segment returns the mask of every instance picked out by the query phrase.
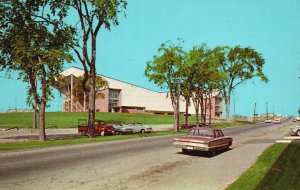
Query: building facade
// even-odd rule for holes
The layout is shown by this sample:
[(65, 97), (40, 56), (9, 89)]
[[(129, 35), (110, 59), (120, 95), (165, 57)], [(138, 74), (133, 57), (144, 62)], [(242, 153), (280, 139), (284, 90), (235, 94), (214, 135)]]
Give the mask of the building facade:
[[(152, 90), (118, 80), (105, 76), (99, 75), (107, 81), (109, 88), (98, 90), (103, 96), (96, 98), (96, 112), (109, 112), (132, 113), (140, 113), (163, 114), (173, 114), (173, 110), (171, 100), (167, 95), (167, 92), (157, 92)], [(67, 112), (83, 112), (88, 110), (88, 104), (87, 95), (80, 99), (76, 97), (76, 93), (70, 93), (79, 76), (84, 74), (84, 70), (74, 67), (72, 67), (60, 73), (65, 77), (65, 81), (60, 83), (56, 88), (66, 96), (63, 103), (62, 111)], [(207, 113), (212, 112), (212, 117), (222, 117), (222, 98), (218, 96), (213, 96), (211, 103), (211, 105), (207, 105)], [(185, 113), (185, 104), (184, 100), (180, 100), (180, 112)], [(194, 114), (196, 113), (192, 102), (188, 108), (190, 114)]]

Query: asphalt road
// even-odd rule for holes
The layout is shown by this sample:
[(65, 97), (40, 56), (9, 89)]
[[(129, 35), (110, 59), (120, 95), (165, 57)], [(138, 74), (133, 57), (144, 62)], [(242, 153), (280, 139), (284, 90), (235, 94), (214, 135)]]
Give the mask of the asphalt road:
[(174, 136), (155, 137), (122, 141), (107, 142), (72, 146), (50, 148), (34, 150), (0, 153), (0, 189), (173, 189), (223, 189), (232, 182), (244, 171), (254, 163), (257, 157), (265, 148), (269, 146), (289, 132), (289, 127), (285, 127), (292, 120), (286, 117), (281, 124), (272, 124), (264, 123), (242, 127), (224, 129), (224, 134), (234, 137), (234, 142), (231, 150), (224, 152), (212, 157), (205, 153), (193, 153), (189, 155), (182, 154), (180, 150), (172, 147), (172, 140)]

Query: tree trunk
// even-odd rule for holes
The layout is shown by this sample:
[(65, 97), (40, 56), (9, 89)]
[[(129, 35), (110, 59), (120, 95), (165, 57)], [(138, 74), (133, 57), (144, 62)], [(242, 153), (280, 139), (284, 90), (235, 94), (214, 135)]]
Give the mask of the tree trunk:
[(192, 100), (195, 108), (196, 124), (196, 127), (199, 127), (199, 104), (200, 106), (199, 101), (200, 103), (199, 96), (197, 95), (193, 95), (193, 96)]
[(185, 125), (187, 126), (189, 122), (188, 119), (189, 115), (188, 111), (189, 101), (189, 97), (185, 97), (186, 104), (185, 117)]
[(39, 115), (40, 121), (39, 136), (39, 140), (42, 141), (46, 141), (45, 123), (45, 110), (46, 104), (44, 100), (42, 100), (39, 108)]
[(211, 126), (212, 112), (212, 93), (210, 93), (209, 96), (209, 126)]
[(226, 113), (226, 122), (230, 122), (230, 95), (227, 95), (225, 98)]
[(95, 135), (95, 93), (96, 95), (95, 88), (95, 79), (96, 77), (95, 64), (92, 68), (91, 66), (90, 75), (90, 81), (91, 79), (89, 98), (89, 107), (88, 122), (89, 130), (88, 128), (88, 133), (90, 137), (94, 137)]
[(34, 100), (33, 110), (32, 121), (32, 127), (33, 129), (37, 129), (37, 121), (36, 123), (37, 117), (37, 113), (36, 109), (37, 111), (36, 107), (37, 105), (36, 104), (36, 100)]
[[(47, 140), (46, 136), (45, 127), (45, 113), (47, 97), (47, 85), (46, 76), (46, 72), (44, 67), (42, 67), (41, 83), (42, 89), (42, 95), (39, 106), (39, 115), (40, 121), (39, 126), (40, 124), (39, 135), (39, 140), (41, 141), (45, 141)], [(39, 58), (39, 62), (41, 62), (42, 61), (40, 57)]]
[(204, 116), (205, 118), (204, 113), (204, 105), (203, 94), (201, 94), (200, 98), (200, 102), (201, 116), (201, 127), (205, 126), (204, 125), (204, 123), (203, 120), (205, 119)]

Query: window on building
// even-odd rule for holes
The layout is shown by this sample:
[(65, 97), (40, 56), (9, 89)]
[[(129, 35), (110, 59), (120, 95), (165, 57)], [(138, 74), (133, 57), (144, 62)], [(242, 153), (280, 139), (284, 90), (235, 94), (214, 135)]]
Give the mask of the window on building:
[(109, 93), (109, 107), (119, 107), (119, 99), (120, 91), (118, 90), (110, 90)]

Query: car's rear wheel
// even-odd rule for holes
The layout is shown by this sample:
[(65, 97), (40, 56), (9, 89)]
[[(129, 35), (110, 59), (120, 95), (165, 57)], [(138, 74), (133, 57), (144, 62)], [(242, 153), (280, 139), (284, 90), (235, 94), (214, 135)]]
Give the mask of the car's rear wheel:
[(182, 147), (182, 152), (185, 154), (189, 153), (188, 152), (188, 150), (187, 149), (183, 149)]
[(145, 130), (143, 129), (139, 132), (141, 133), (145, 133)]
[(300, 136), (300, 130), (298, 130), (297, 133), (298, 136)]
[(86, 136), (86, 133), (82, 131), (79, 133), (83, 136)]
[(101, 131), (100, 134), (101, 136), (105, 136), (105, 131)]

